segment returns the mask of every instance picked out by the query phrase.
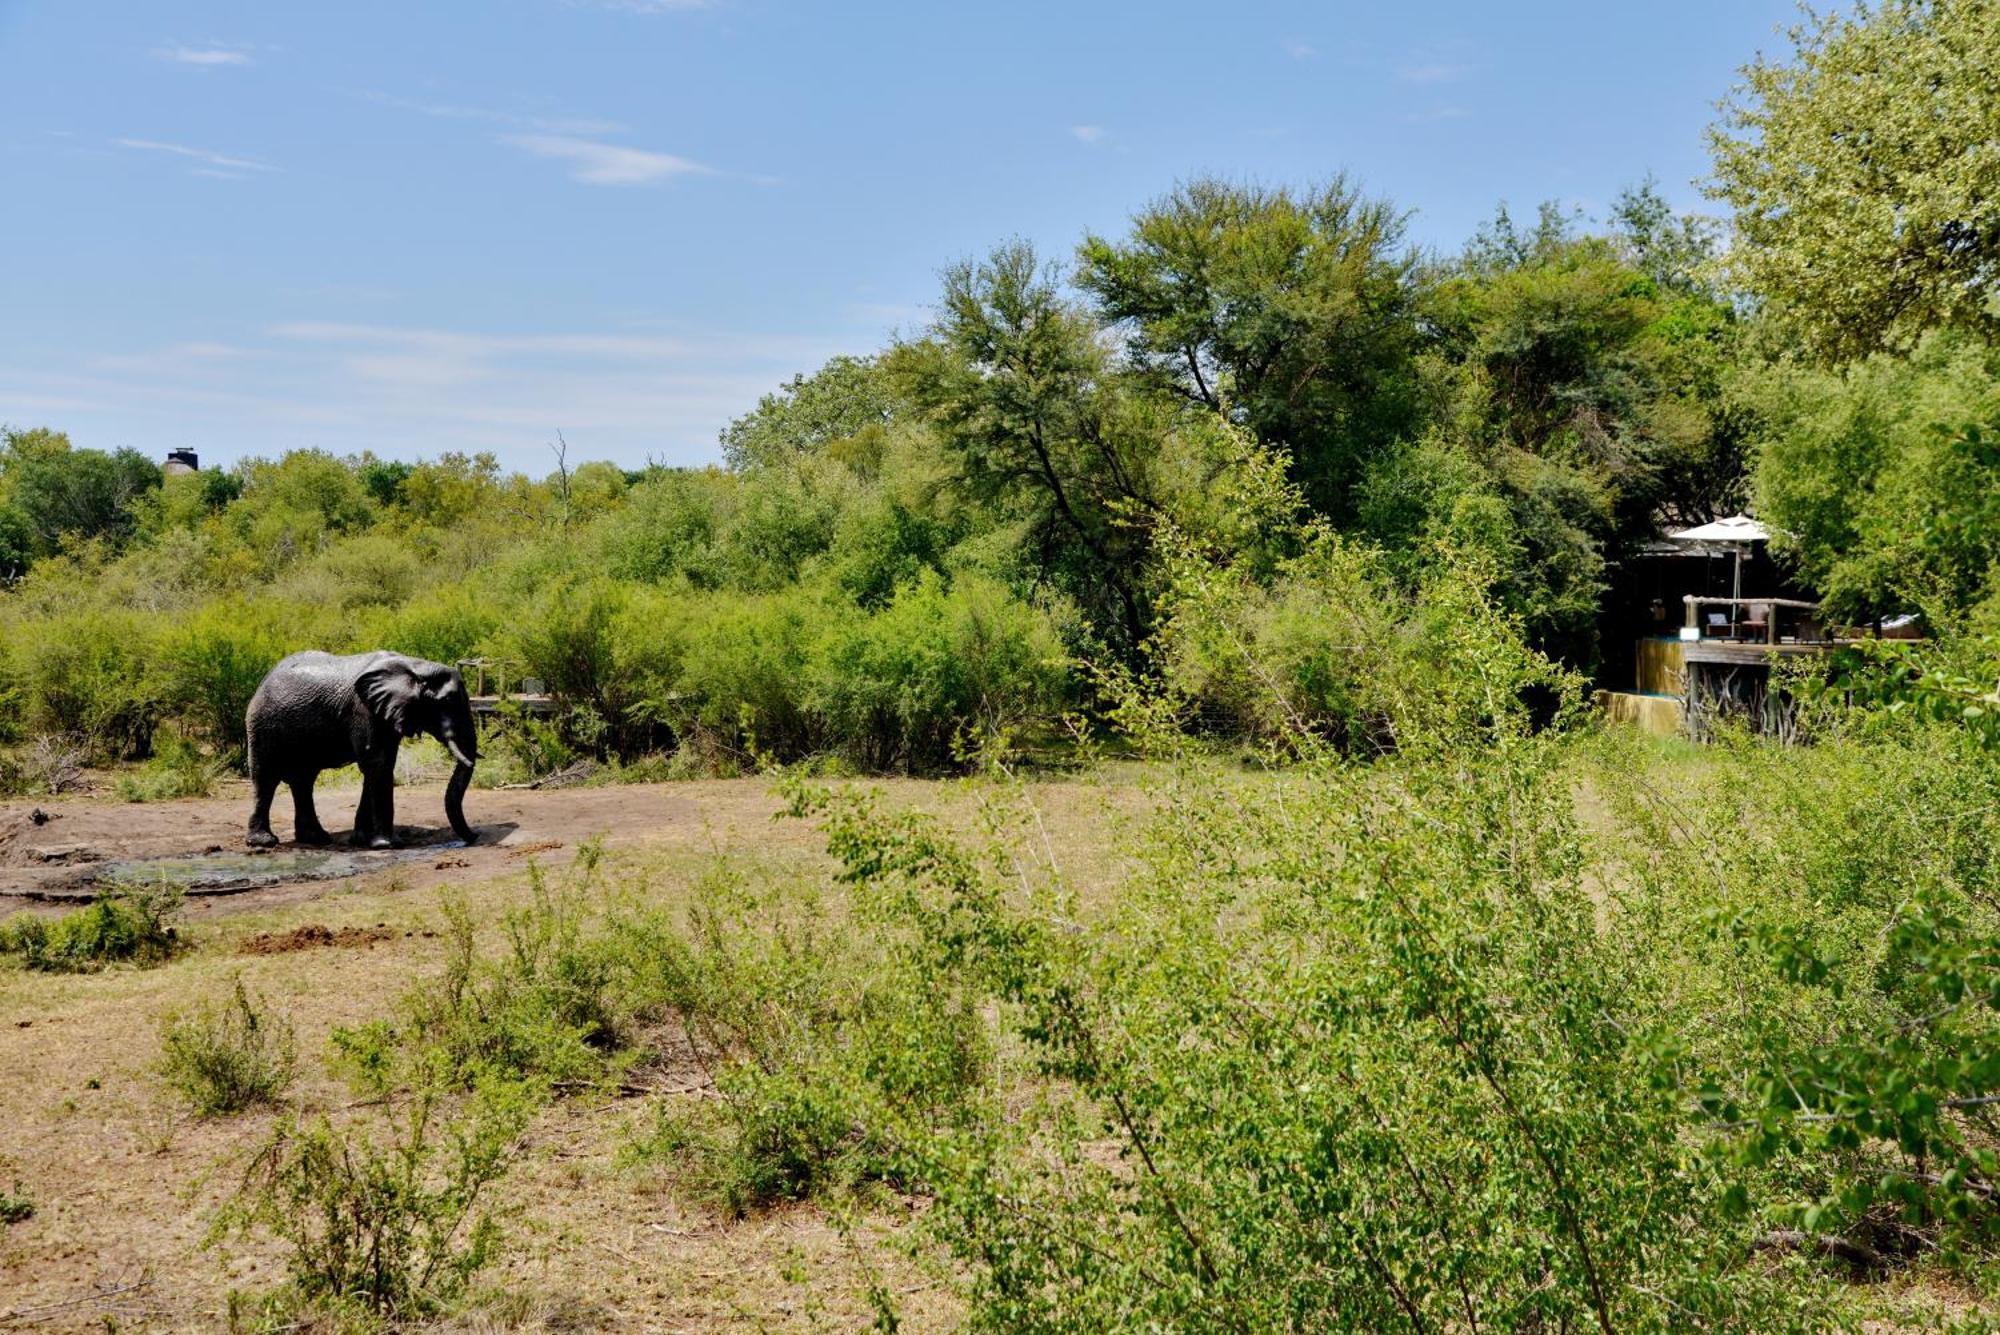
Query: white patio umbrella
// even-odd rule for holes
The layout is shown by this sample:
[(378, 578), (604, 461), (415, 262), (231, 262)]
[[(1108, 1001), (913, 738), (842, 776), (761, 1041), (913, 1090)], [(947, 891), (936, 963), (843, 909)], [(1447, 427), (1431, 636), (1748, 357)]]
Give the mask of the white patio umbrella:
[(1740, 599), (1741, 569), (1743, 556), (1754, 543), (1769, 541), (1769, 530), (1759, 522), (1745, 515), (1739, 514), (1688, 529), (1667, 534), (1670, 540), (1691, 544), (1713, 551), (1723, 550), (1730, 551), (1734, 557), (1731, 616), (1734, 621)]

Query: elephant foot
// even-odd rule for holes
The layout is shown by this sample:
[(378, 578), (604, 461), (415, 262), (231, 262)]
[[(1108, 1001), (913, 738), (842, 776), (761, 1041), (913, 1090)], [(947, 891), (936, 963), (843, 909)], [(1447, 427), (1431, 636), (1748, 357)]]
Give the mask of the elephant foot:
[(262, 849), (276, 847), (280, 841), (276, 835), (268, 829), (250, 831), (247, 835), (246, 842), (249, 847)]
[(368, 837), (367, 842), (367, 847), (372, 850), (385, 850), (395, 847), (395, 843), (389, 836), (379, 833)]
[(295, 832), (295, 842), (301, 845), (312, 846), (326, 846), (333, 842), (332, 836), (322, 828), (313, 828)]

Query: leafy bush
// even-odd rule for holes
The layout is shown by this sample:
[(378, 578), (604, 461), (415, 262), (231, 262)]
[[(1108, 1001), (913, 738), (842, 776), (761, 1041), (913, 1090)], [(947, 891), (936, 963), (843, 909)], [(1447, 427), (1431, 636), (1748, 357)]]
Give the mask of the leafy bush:
[(1680, 1082), (1702, 1109), (1710, 1151), (1744, 1175), (1736, 1207), (1771, 1227), (1878, 1267), (1907, 1256), (1970, 1256), (2000, 1234), (2000, 1137), (1986, 1109), (2000, 1087), (2000, 762), (1973, 737), (1951, 728), (1912, 728), (1897, 736), (1824, 740), (1812, 749), (1771, 749), (1727, 737), (1690, 771), (1662, 773), (1636, 746), (1612, 737), (1592, 779), (1629, 833), (1612, 846), (1608, 873), (1617, 889), (1607, 936), (1626, 945), (1616, 966), (1650, 997), (1652, 1018), (1680, 1069)]
[(234, 601), (205, 605), (166, 629), (157, 652), (160, 695), (164, 706), (175, 711), (220, 754), (242, 754), (245, 747), (245, 717), (250, 700), (272, 666), (285, 654), (284, 640), (257, 609)]
[(156, 745), (154, 756), (137, 770), (120, 774), (113, 787), (119, 799), (129, 802), (145, 802), (211, 796), (217, 779), (224, 765), (205, 756), (193, 742), (181, 736), (169, 734)]
[(824, 721), (808, 697), (816, 639), (855, 613), (801, 588), (782, 593), (706, 599), (689, 614), (682, 668), (672, 697), (654, 696), (645, 701), (648, 712), (670, 723), (678, 737), (706, 729), (740, 750), (756, 749), (778, 758), (798, 758), (825, 749), (828, 739)]
[(257, 1153), (220, 1225), (221, 1232), (266, 1233), (285, 1244), (288, 1285), (259, 1304), (267, 1317), (305, 1311), (355, 1312), (396, 1321), (421, 1317), (446, 1307), (462, 1295), (471, 1278), (493, 1259), (501, 1231), (485, 1202), (490, 1188), (519, 1155), (518, 1139), (538, 1101), (529, 1089), (505, 1082), (485, 1081), (458, 1104), (428, 1086), (415, 1091), (374, 1135), (358, 1125), (337, 1128), (324, 1118), (309, 1124), (287, 1119)]
[(580, 910), (599, 853), (588, 843), (579, 853), (579, 880), (552, 890), (538, 866), (530, 866), (534, 903), (506, 917), (507, 952), (491, 960), (479, 956), (471, 914), (463, 902), (447, 899), (444, 904), (448, 952), (444, 973), (413, 988), (401, 1000), (399, 1018), (335, 1032), (334, 1044), (345, 1065), (365, 1086), (378, 1092), (436, 1082), (449, 1089), (470, 1088), (488, 1077), (537, 1081), (556, 1086), (590, 1086), (612, 1073), (618, 1022), (609, 997), (613, 963), (602, 944), (583, 934)]
[(84, 609), (30, 624), (8, 647), (11, 673), (18, 679), (28, 727), (39, 732), (76, 737), (100, 757), (111, 760), (146, 756), (163, 711), (155, 673), (151, 670), (159, 626), (155, 620), (134, 612)]
[(24, 1192), (18, 1180), (13, 1186), (12, 1193), (0, 1193), (0, 1225), (10, 1225), (26, 1221), (34, 1216), (36, 1208), (33, 1201)]
[(880, 613), (839, 623), (817, 646), (813, 699), (831, 734), (863, 769), (933, 772), (955, 763), (962, 739), (997, 736), (1024, 723), (1052, 716), (1064, 693), (1067, 655), (1050, 620), (993, 582), (966, 576), (947, 590), (936, 577), (903, 587)]
[(162, 1021), (162, 1072), (169, 1084), (205, 1117), (236, 1112), (258, 1103), (275, 1101), (289, 1084), (296, 1070), (296, 1047), (293, 1029), (284, 1018), (272, 1015), (253, 999), (239, 976), (227, 1001), (208, 1001), (187, 1014), (171, 1013)]
[(0, 954), (18, 954), (28, 968), (47, 972), (88, 973), (122, 961), (148, 967), (171, 958), (184, 944), (173, 922), (179, 911), (181, 896), (177, 890), (133, 889), (104, 894), (86, 907), (53, 919), (23, 914), (0, 926)]
[[(1302, 1314), (1333, 1330), (1660, 1328), (1691, 1322), (1811, 1329), (1819, 1316), (1775, 1275), (1740, 1264), (1755, 1234), (1730, 1208), (1732, 1176), (1687, 1148), (1696, 1116), (1648, 1024), (1652, 1001), (1598, 927), (1568, 783), (1564, 728), (1537, 728), (1534, 694), (1566, 688), (1468, 575), (1431, 590), (1414, 623), (1411, 680), (1389, 683), (1397, 755), (1374, 766), (1353, 765), (1305, 729), (1288, 739), (1301, 761), (1285, 774), (1249, 780), (1185, 747), (1169, 700), (1127, 699), (1120, 715), (1174, 765), (1134, 849), (1140, 864), (1098, 921), (1078, 922), (1059, 881), (1029, 881), (1002, 844), (990, 858), (972, 854), (926, 816), (884, 813), (860, 795), (794, 786), (793, 810), (819, 814), (845, 877), (919, 979), (955, 982), (994, 1050), (1014, 1053), (1026, 1087), (1000, 1110), (962, 1099), (942, 1118), (882, 1098), (868, 1128), (935, 1197), (925, 1224), (967, 1272), (973, 1328), (1288, 1327)], [(823, 1127), (802, 1112), (784, 1125)]]
[(819, 898), (793, 883), (761, 888), (720, 869), (701, 883), (684, 923), (658, 915), (622, 919), (616, 927), (632, 1010), (641, 1018), (672, 1021), (716, 1080), (719, 1103), (689, 1112), (662, 1108), (659, 1128), (637, 1149), (641, 1159), (692, 1159), (692, 1186), (737, 1215), (781, 1202), (845, 1192), (879, 1180), (907, 1181), (908, 1160), (895, 1138), (928, 1119), (947, 1119), (985, 1088), (993, 1059), (964, 989), (954, 980), (924, 972), (893, 931), (864, 931), (840, 921)]

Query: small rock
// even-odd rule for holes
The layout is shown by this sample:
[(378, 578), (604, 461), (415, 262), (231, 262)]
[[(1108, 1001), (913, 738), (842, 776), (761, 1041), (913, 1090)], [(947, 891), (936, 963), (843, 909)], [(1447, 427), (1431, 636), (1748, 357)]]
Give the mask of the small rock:
[(59, 865), (100, 861), (103, 855), (83, 843), (32, 847), (26, 850), (29, 857), (46, 864)]
[(30, 822), (36, 826), (44, 825), (53, 818), (51, 814), (36, 806), (29, 814)]

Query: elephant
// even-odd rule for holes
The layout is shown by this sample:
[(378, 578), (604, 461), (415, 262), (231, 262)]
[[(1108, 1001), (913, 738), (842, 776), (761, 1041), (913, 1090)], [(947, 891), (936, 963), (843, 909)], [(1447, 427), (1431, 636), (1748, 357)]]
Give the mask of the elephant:
[(356, 763), (363, 775), (363, 790), (350, 843), (380, 850), (396, 843), (393, 807), (394, 767), (402, 738), (428, 733), (444, 744), (456, 763), (445, 793), (445, 812), (455, 833), (469, 845), (477, 837), (463, 816), (462, 801), (477, 759), (477, 741), (470, 696), (459, 672), (445, 665), (386, 651), (343, 656), (307, 650), (287, 657), (270, 670), (256, 691), (246, 711), (247, 749), (255, 799), (246, 837), (251, 848), (269, 848), (280, 842), (269, 826), (270, 806), (280, 781), (290, 788), (295, 806), (295, 838), (299, 844), (324, 845), (332, 841), (313, 809), (313, 788), (320, 771)]

